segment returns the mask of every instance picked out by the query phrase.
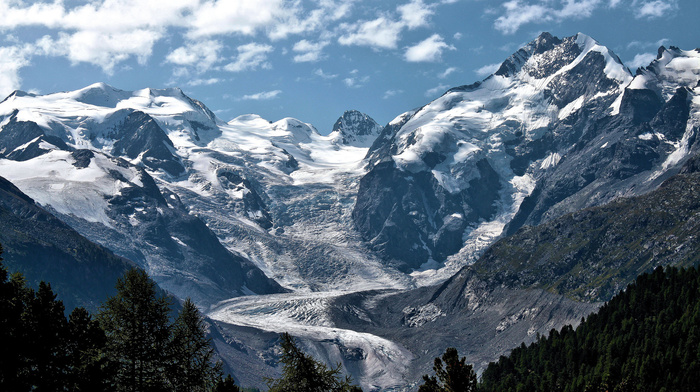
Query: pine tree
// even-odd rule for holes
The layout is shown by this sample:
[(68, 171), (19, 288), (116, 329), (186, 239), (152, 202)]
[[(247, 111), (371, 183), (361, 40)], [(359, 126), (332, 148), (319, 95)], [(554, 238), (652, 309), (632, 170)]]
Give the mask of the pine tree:
[[(26, 361), (26, 356), (23, 350), (23, 342), (26, 338), (26, 331), (22, 324), (22, 315), (24, 311), (24, 302), (21, 297), (21, 291), (24, 287), (24, 280), (18, 281), (21, 276), (17, 275), (10, 278), (9, 274), (5, 267), (0, 262), (0, 341), (3, 347), (0, 351), (0, 390), (15, 391), (29, 390), (28, 380), (21, 375), (28, 373), (25, 369)], [(0, 256), (3, 248), (0, 244)]]
[(65, 308), (62, 301), (56, 300), (56, 295), (49, 284), (42, 281), (36, 294), (32, 291), (26, 310), (23, 315), (27, 339), (23, 342), (26, 346), (30, 375), (34, 391), (41, 392), (52, 392), (62, 390), (67, 384), (67, 375), (69, 371), (69, 364), (68, 353), (66, 349), (69, 337), (68, 324), (64, 314)]
[(238, 392), (241, 390), (235, 384), (233, 379), (230, 374), (224, 379), (220, 378), (212, 390), (212, 392)]
[(212, 388), (221, 376), (221, 363), (213, 364), (214, 350), (211, 345), (211, 340), (207, 338), (205, 324), (198, 310), (192, 301), (188, 298), (185, 302), (172, 328), (172, 338), (170, 348), (171, 360), (168, 373), (168, 379), (171, 389), (177, 392), (206, 391)]
[(97, 321), (93, 319), (86, 309), (80, 307), (74, 309), (70, 314), (68, 323), (69, 333), (68, 351), (71, 371), (69, 379), (69, 389), (76, 392), (89, 391), (108, 391), (112, 389), (106, 382), (110, 379), (104, 351), (106, 343), (106, 337), (104, 332)]
[(442, 356), (442, 360), (440, 357), (435, 358), (434, 365), (435, 376), (423, 375), (424, 384), (419, 387), (419, 392), (471, 392), (476, 391), (477, 383), (477, 378), (475, 373), (471, 364), (466, 364), (466, 357), (459, 358), (458, 351), (454, 348), (448, 348)]
[(315, 360), (298, 348), (293, 338), (287, 333), (283, 333), (281, 337), (282, 357), (280, 361), (283, 365), (283, 376), (275, 380), (268, 380), (269, 392), (361, 392), (360, 388), (351, 384), (351, 379), (347, 377), (342, 378), (340, 374), (341, 365), (330, 369), (324, 364)]
[(106, 352), (110, 364), (114, 369), (114, 377), (112, 383), (118, 391), (145, 392), (166, 390), (165, 369), (168, 363), (168, 348), (170, 339), (169, 310), (170, 303), (167, 298), (157, 296), (155, 284), (143, 270), (131, 269), (116, 283), (117, 293), (114, 297), (109, 298), (101, 309), (98, 318), (107, 338)]

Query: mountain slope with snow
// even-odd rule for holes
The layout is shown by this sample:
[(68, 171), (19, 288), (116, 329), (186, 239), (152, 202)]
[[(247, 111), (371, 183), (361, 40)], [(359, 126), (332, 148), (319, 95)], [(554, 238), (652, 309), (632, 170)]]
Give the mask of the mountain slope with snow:
[[(633, 75), (610, 50), (583, 34), (560, 39), (545, 33), (509, 57), (493, 75), (475, 84), (452, 88), (439, 98), (418, 109), (408, 111), (382, 127), (361, 112), (349, 111), (339, 118), (328, 137), (305, 122), (290, 117), (272, 122), (250, 113), (225, 122), (178, 89), (124, 91), (99, 83), (77, 91), (43, 95), (16, 92), (0, 103), (0, 174), (82, 235), (143, 266), (161, 286), (182, 298), (190, 296), (218, 322), (221, 330), (280, 332), (290, 328), (329, 363), (340, 361), (365, 388), (397, 388), (413, 380), (410, 375), (436, 355), (420, 350), (473, 327), (487, 326), (488, 331), (465, 341), (485, 343), (471, 355), (484, 362), (510, 348), (497, 336), (507, 330), (508, 341), (517, 344), (536, 331), (545, 331), (578, 318), (598, 305), (577, 303), (551, 293), (461, 286), (454, 291), (469, 298), (495, 292), (478, 312), (442, 317), (447, 309), (436, 309), (421, 297), (435, 288), (409, 289), (442, 282), (476, 259), (500, 236), (623, 196), (633, 196), (653, 191), (698, 152), (700, 52), (661, 48), (658, 59)], [(238, 341), (228, 353), (231, 363), (253, 363), (268, 370), (272, 350), (262, 353)], [(416, 335), (414, 329), (434, 320), (446, 330), (442, 336)], [(390, 305), (389, 316), (374, 308), (385, 296), (396, 291), (406, 295)], [(532, 316), (532, 328), (507, 329), (512, 323)], [(387, 318), (376, 325), (367, 325), (373, 316)], [(362, 303), (344, 302), (352, 292)], [(390, 368), (380, 376), (372, 366)]]
[[(451, 89), (441, 97), (419, 109), (401, 115), (389, 124), (371, 148), (366, 159), (369, 172), (361, 181), (353, 217), (364, 239), (388, 263), (413, 274), (420, 284), (435, 283), (445, 279), (475, 258), (504, 232), (511, 233), (524, 224), (531, 225), (589, 206), (602, 204), (619, 196), (640, 194), (652, 190), (677, 170), (690, 153), (698, 148), (693, 139), (697, 129), (693, 105), (698, 77), (697, 52), (665, 51), (648, 70), (635, 77), (610, 50), (584, 34), (560, 39), (544, 33), (504, 62), (498, 71), (481, 82)], [(643, 77), (656, 86), (651, 89), (631, 92)]]

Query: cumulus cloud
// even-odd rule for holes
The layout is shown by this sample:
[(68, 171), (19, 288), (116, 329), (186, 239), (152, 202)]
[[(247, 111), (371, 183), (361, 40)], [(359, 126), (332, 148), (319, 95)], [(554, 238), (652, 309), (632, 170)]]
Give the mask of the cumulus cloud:
[(636, 4), (632, 5), (638, 7), (635, 13), (635, 16), (640, 19), (642, 18), (651, 19), (658, 18), (663, 16), (668, 13), (677, 9), (677, 5), (675, 1), (671, 1), (655, 0), (657, 1), (643, 2), (640, 4)]
[(630, 69), (635, 69), (648, 66), (652, 61), (656, 59), (656, 54), (652, 53), (643, 53), (635, 55), (633, 60), (626, 63)]
[(560, 22), (566, 19), (578, 19), (590, 17), (594, 10), (598, 8), (601, 4), (602, 0), (562, 0), (561, 8), (553, 6), (555, 2), (548, 0), (539, 1), (532, 3), (522, 0), (511, 0), (502, 4), (504, 13), (495, 20), (494, 27), (505, 34), (512, 34), (519, 30), (521, 26), (530, 23), (556, 21)]
[(315, 74), (323, 79), (329, 80), (332, 79), (336, 78), (339, 76), (336, 74), (328, 74), (323, 71), (321, 68), (318, 69), (314, 71)]
[(499, 63), (495, 63), (493, 64), (489, 64), (477, 69), (474, 71), (477, 75), (481, 77), (485, 77), (492, 74), (498, 70), (501, 64)]
[(434, 14), (433, 6), (425, 5), (422, 0), (415, 0), (396, 8), (400, 15), (401, 21), (408, 29), (413, 29), (427, 26), (429, 23), (429, 17)]
[(271, 91), (261, 92), (249, 95), (245, 95), (240, 98), (242, 100), (254, 100), (258, 101), (263, 100), (270, 100), (275, 98), (280, 94), (283, 92), (280, 90), (273, 90), (275, 91)]
[(224, 69), (231, 72), (239, 72), (249, 70), (254, 70), (260, 67), (267, 69), (272, 67), (267, 61), (267, 55), (274, 50), (272, 46), (264, 44), (254, 43), (251, 43), (237, 47), (238, 55), (234, 61), (224, 66)]
[(257, 0), (235, 1), (205, 1), (194, 11), (188, 26), (189, 30), (188, 35), (193, 38), (235, 33), (246, 35), (252, 35), (259, 29), (272, 24), (277, 20), (284, 18), (287, 13), (294, 12), (293, 9), (287, 8), (284, 0)]
[[(7, 33), (22, 27), (37, 27), (47, 29), (49, 38), (42, 41), (51, 45), (41, 48), (43, 56), (64, 56), (74, 63), (86, 62), (99, 66), (107, 73), (112, 73), (117, 64), (133, 57), (143, 65), (152, 55), (154, 45), (175, 31), (184, 36), (189, 43), (176, 49), (168, 55), (166, 61), (175, 65), (193, 67), (202, 72), (207, 70), (217, 62), (221, 47), (215, 44), (219, 37), (235, 35), (246, 36), (265, 34), (271, 39), (285, 38), (290, 34), (298, 34), (324, 30), (326, 26), (348, 16), (354, 1), (328, 0), (319, 0), (312, 2), (277, 0), (253, 0), (239, 1), (217, 0), (166, 0), (153, 1), (131, 0), (95, 0), (78, 2), (57, 0), (47, 0), (34, 2), (14, 0), (10, 1), (0, 1), (0, 29)], [(300, 55), (299, 60), (310, 59), (316, 54), (309, 52)], [(238, 69), (234, 62), (230, 69)]]
[(442, 73), (438, 74), (438, 78), (443, 79), (447, 77), (457, 71), (458, 71), (458, 68), (454, 67), (450, 67), (443, 71)]
[(371, 20), (360, 21), (352, 23), (344, 23), (339, 26), (342, 35), (338, 38), (338, 42), (342, 45), (368, 46), (376, 50), (387, 49), (396, 49), (401, 38), (401, 33), (407, 29), (412, 30), (421, 27), (428, 27), (430, 18), (434, 13), (434, 5), (427, 5), (421, 0), (413, 0), (411, 2), (398, 6), (396, 10), (399, 15), (393, 15), (385, 14)]
[(395, 90), (391, 89), (384, 92), (383, 99), (388, 99), (395, 96), (403, 93), (403, 90)]
[(210, 78), (206, 79), (196, 79), (190, 80), (186, 82), (186, 85), (190, 87), (203, 86), (207, 86), (215, 84), (222, 82), (222, 80), (218, 78)]
[(436, 62), (441, 60), (442, 53), (446, 49), (451, 50), (455, 50), (455, 47), (447, 44), (439, 34), (435, 34), (430, 37), (407, 49), (404, 56), (405, 60), (411, 62)]
[(357, 76), (358, 73), (357, 70), (354, 70), (350, 73), (355, 76), (352, 76), (344, 79), (343, 81), (345, 85), (349, 88), (359, 88), (369, 81), (370, 77), (368, 76)]
[(219, 54), (223, 46), (220, 41), (212, 40), (197, 41), (199, 42), (189, 43), (185, 46), (180, 47), (174, 50), (166, 56), (166, 61), (177, 65), (186, 66), (194, 66), (200, 72), (204, 72), (210, 69), (216, 63), (220, 60)]
[(292, 50), (295, 52), (300, 53), (294, 56), (293, 60), (298, 63), (303, 62), (315, 62), (320, 61), (323, 57), (323, 49), (331, 42), (327, 41), (322, 41), (314, 43), (307, 40), (302, 40), (294, 44)]
[(439, 84), (439, 85), (433, 88), (429, 89), (425, 92), (425, 96), (429, 98), (433, 97), (438, 94), (440, 94), (446, 91), (449, 86), (443, 84)]
[(0, 95), (1, 99), (5, 97), (15, 90), (19, 89), (21, 84), (21, 79), (19, 75), (19, 70), (29, 64), (28, 56), (31, 49), (14, 46), (8, 47), (0, 47)]
[(396, 49), (399, 40), (401, 32), (405, 26), (402, 23), (389, 20), (385, 17), (380, 17), (373, 20), (361, 22), (358, 24), (345, 24), (341, 25), (341, 29), (345, 30), (346, 34), (341, 36), (337, 41), (342, 45), (347, 45), (368, 46), (377, 49)]

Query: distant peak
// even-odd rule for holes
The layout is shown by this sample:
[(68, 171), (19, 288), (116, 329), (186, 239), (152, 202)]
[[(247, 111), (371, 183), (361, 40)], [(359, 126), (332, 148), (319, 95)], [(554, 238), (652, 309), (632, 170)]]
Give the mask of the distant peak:
[(383, 128), (373, 119), (366, 114), (356, 110), (346, 110), (343, 114), (334, 124), (331, 134), (336, 142), (347, 145), (351, 145), (364, 146), (371, 143), (381, 132)]

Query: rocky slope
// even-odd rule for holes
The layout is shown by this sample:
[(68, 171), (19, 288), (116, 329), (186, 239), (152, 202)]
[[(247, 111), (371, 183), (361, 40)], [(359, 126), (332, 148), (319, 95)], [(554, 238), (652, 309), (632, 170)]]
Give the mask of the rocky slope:
[(114, 294), (116, 281), (124, 272), (135, 265), (127, 260), (116, 256), (106, 249), (87, 240), (61, 221), (40, 207), (30, 198), (5, 179), (0, 176), (0, 220), (2, 228), (0, 232), (0, 243), (4, 247), (3, 263), (10, 272), (21, 272), (32, 287), (37, 287), (41, 280), (51, 283), (53, 289), (64, 303), (68, 310), (81, 305), (93, 311), (108, 297)]
[[(217, 343), (229, 362), (255, 375), (277, 374), (273, 333), (292, 330), (314, 354), (330, 363), (340, 362), (367, 389), (391, 389), (413, 381), (447, 345), (456, 345), (479, 365), (536, 334), (575, 320), (599, 306), (596, 301), (606, 298), (603, 279), (610, 277), (601, 267), (588, 273), (594, 284), (565, 284), (583, 268), (579, 261), (622, 269), (621, 279), (643, 267), (646, 253), (638, 247), (640, 265), (626, 266), (608, 257), (621, 251), (599, 247), (587, 260), (571, 244), (569, 253), (543, 250), (526, 233), (540, 233), (559, 245), (574, 224), (600, 225), (602, 217), (588, 221), (589, 211), (555, 230), (548, 225), (570, 217), (568, 213), (653, 191), (680, 170), (698, 152), (700, 52), (661, 48), (658, 59), (633, 75), (611, 51), (583, 34), (560, 39), (545, 33), (507, 59), (496, 73), (476, 84), (450, 89), (439, 99), (401, 115), (382, 128), (366, 115), (349, 110), (326, 137), (311, 125), (289, 117), (272, 123), (255, 115), (244, 115), (225, 122), (178, 89), (122, 91), (100, 83), (76, 91), (38, 96), (17, 91), (0, 104), (0, 174), (80, 233), (146, 268), (159, 284), (180, 298), (190, 296), (216, 320), (221, 338)], [(513, 250), (534, 252), (520, 270), (505, 257), (507, 250), (468, 269), (501, 234), (516, 234), (521, 241)], [(652, 254), (663, 255), (676, 245), (691, 244), (692, 234), (676, 235), (648, 244)], [(595, 243), (626, 236), (611, 224), (608, 231), (576, 235), (600, 234)], [(623, 203), (607, 210), (609, 214), (632, 213)], [(692, 194), (694, 186), (665, 194)], [(662, 213), (652, 226), (663, 226), (667, 220)], [(242, 332), (252, 344), (234, 337)], [(675, 228), (684, 219), (674, 215)]]
[(676, 173), (688, 157), (698, 150), (697, 136), (698, 128), (700, 52), (661, 48), (658, 59), (634, 76), (611, 51), (583, 34), (560, 39), (544, 33), (504, 62), (496, 73), (475, 84), (454, 88), (426, 106), (399, 116), (388, 125), (371, 148), (366, 159), (369, 172), (361, 181), (353, 216), (356, 226), (370, 246), (388, 263), (405, 271), (445, 265), (442, 273), (418, 272), (413, 276), (434, 283), (444, 279), (475, 258), (502, 233), (512, 234), (522, 225), (534, 225), (582, 208), (603, 204), (617, 197), (642, 194), (656, 188), (663, 180)]

